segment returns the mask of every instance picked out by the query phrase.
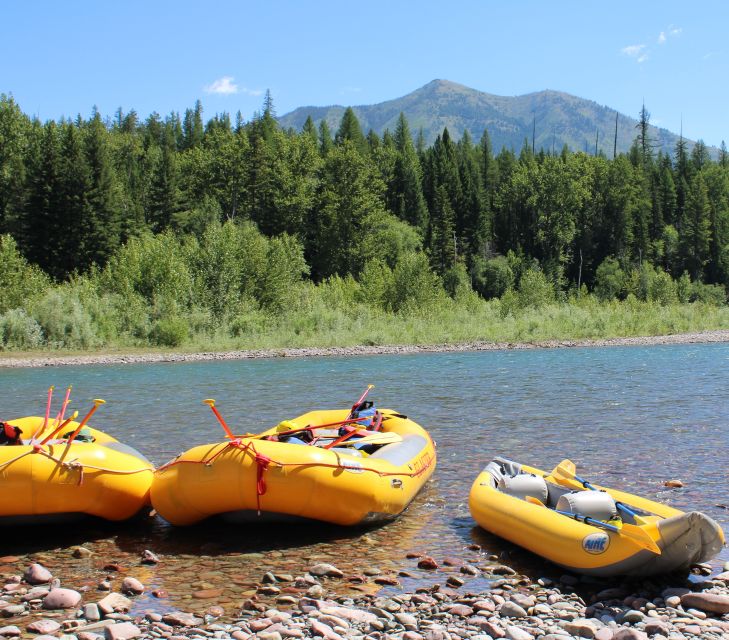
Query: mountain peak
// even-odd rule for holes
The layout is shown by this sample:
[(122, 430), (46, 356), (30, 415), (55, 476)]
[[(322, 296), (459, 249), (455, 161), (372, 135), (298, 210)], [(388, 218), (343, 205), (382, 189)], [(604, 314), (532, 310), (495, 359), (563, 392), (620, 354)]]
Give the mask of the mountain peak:
[[(394, 131), (400, 112), (404, 113), (413, 132), (421, 130), (429, 144), (447, 127), (452, 137), (458, 140), (466, 129), (476, 141), (487, 130), (495, 151), (505, 147), (518, 151), (526, 139), (531, 141), (533, 134), (536, 149), (561, 149), (565, 144), (573, 150), (595, 152), (596, 139), (599, 150), (612, 158), (615, 135), (616, 111), (593, 101), (550, 89), (518, 96), (500, 96), (483, 92), (446, 79), (435, 79), (405, 96), (378, 104), (353, 107), (364, 131), (373, 130), (381, 135), (387, 130)], [(302, 107), (279, 118), (282, 126), (300, 130), (309, 115), (317, 125), (324, 119), (332, 130), (338, 129), (344, 108), (340, 106), (324, 107)], [(626, 152), (634, 142), (636, 120), (618, 113), (617, 151)], [(672, 152), (678, 139), (678, 135), (651, 126), (651, 135), (658, 148)]]

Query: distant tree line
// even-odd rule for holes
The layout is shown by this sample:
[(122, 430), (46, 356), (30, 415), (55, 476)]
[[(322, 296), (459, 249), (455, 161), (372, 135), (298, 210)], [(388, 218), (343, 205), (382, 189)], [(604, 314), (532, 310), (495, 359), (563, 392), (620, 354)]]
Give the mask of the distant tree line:
[[(56, 281), (108, 267), (127, 243), (162, 233), (179, 238), (202, 238), (209, 227), (227, 221), (255, 226), (256, 232), (281, 242), (264, 249), (299, 256), (294, 270), (319, 283), (333, 276), (377, 283), (376, 273), (395, 271), (402, 256), (420, 255), (449, 292), (466, 283), (485, 298), (502, 297), (530, 272), (539, 271), (558, 294), (588, 288), (604, 298), (624, 297), (640, 288), (641, 277), (684, 297), (724, 297), (729, 284), (729, 158), (724, 145), (715, 161), (701, 141), (690, 150), (682, 138), (671, 155), (656, 153), (648, 136), (648, 115), (644, 108), (631, 152), (610, 159), (567, 150), (534, 152), (526, 141), (520, 152), (492, 149), (487, 131), (477, 143), (467, 133), (456, 143), (446, 128), (429, 148), (420, 134), (414, 137), (402, 113), (394, 131), (364, 133), (352, 109), (346, 109), (337, 131), (308, 119), (301, 132), (281, 129), (269, 93), (260, 112), (248, 122), (222, 114), (205, 121), (200, 101), (182, 116), (153, 114), (142, 122), (134, 111), (105, 120), (95, 110), (90, 118), (42, 122), (24, 114), (11, 96), (0, 95), (0, 233), (12, 236), (22, 257)], [(206, 256), (214, 264), (223, 255)]]

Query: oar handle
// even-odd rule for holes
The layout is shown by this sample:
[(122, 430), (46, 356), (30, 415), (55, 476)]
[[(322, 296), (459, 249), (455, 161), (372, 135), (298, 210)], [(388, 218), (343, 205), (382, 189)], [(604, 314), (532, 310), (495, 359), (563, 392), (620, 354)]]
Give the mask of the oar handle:
[(203, 402), (209, 406), (218, 420), (225, 432), (227, 437), (232, 440), (236, 438), (220, 413), (215, 406), (215, 399), (205, 399)]
[(67, 426), (71, 422), (78, 416), (78, 412), (76, 411), (67, 419), (61, 424), (53, 431), (46, 436), (43, 441), (39, 442), (41, 446), (46, 444), (49, 441)]

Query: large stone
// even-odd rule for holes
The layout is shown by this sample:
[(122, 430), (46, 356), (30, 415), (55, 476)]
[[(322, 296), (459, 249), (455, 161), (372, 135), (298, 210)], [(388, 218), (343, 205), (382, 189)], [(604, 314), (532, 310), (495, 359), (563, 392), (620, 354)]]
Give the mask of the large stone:
[(203, 619), (188, 613), (177, 611), (164, 615), (162, 621), (168, 624), (175, 626), (194, 627), (204, 622)]
[(342, 636), (335, 632), (332, 628), (316, 619), (311, 619), (311, 628), (314, 635), (323, 637), (326, 640), (343, 640)]
[(40, 564), (34, 562), (26, 571), (23, 576), (24, 580), (30, 584), (41, 584), (48, 583), (53, 577), (50, 571)]
[(659, 634), (668, 637), (671, 631), (671, 625), (661, 620), (652, 620), (647, 622), (644, 628), (645, 633), (651, 636)]
[(340, 617), (351, 622), (362, 624), (367, 624), (377, 620), (377, 615), (368, 611), (354, 608), (339, 606), (325, 606), (320, 608), (321, 613), (327, 615), (332, 615)]
[(506, 627), (505, 632), (505, 637), (509, 640), (533, 640), (534, 636), (529, 632), (522, 628), (510, 625)]
[(473, 615), (474, 611), (471, 607), (461, 604), (457, 604), (448, 608), (448, 613), (455, 616), (464, 617), (468, 617)]
[(643, 632), (633, 628), (624, 627), (616, 631), (613, 635), (613, 640), (648, 640), (648, 636)]
[(61, 628), (61, 624), (55, 620), (49, 619), (41, 619), (31, 623), (27, 626), (27, 630), (33, 633), (46, 634), (53, 634)]
[(524, 608), (514, 602), (508, 601), (501, 606), (499, 612), (502, 617), (520, 618), (528, 616)]
[(132, 577), (125, 577), (122, 582), (121, 587), (122, 593), (134, 595), (138, 595), (143, 593), (145, 588), (143, 584), (137, 579)]
[(314, 576), (321, 577), (326, 576), (324, 577), (342, 578), (345, 574), (332, 564), (324, 563), (320, 563), (313, 566), (309, 569), (309, 573)]
[(119, 593), (112, 592), (97, 603), (100, 610), (106, 615), (113, 613), (123, 613), (128, 612), (132, 604), (131, 600)]
[(138, 637), (142, 634), (141, 630), (135, 625), (130, 622), (120, 622), (122, 623), (111, 624), (105, 628), (105, 636), (106, 640), (129, 640)]
[(688, 593), (681, 596), (681, 604), (685, 607), (690, 608), (694, 608), (713, 613), (716, 613), (721, 615), (729, 613), (729, 596), (725, 595), (703, 592), (699, 593)]
[(141, 557), (141, 562), (145, 564), (157, 564), (160, 562), (160, 558), (156, 554), (150, 550), (144, 550)]
[(77, 607), (82, 597), (80, 593), (71, 589), (61, 588), (57, 588), (51, 590), (43, 600), (42, 607), (47, 610), (64, 609), (69, 609)]
[(20, 636), (21, 632), (20, 628), (14, 625), (9, 626), (0, 627), (0, 637), (11, 638)]
[(591, 621), (583, 619), (576, 619), (576, 620), (564, 622), (562, 626), (568, 633), (576, 637), (592, 639), (595, 637), (596, 629), (594, 625)]
[(438, 564), (435, 559), (429, 556), (423, 556), (418, 562), (418, 567), (422, 569), (430, 570), (434, 570), (438, 568)]
[(17, 605), (9, 605), (4, 607), (0, 610), (0, 614), (4, 617), (8, 618), (23, 614), (26, 610), (25, 606), (21, 604)]

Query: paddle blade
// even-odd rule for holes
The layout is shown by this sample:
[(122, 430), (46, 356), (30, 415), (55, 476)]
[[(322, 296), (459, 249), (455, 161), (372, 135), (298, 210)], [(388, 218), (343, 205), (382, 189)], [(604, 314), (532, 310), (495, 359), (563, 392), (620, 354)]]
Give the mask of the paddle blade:
[(571, 481), (575, 480), (576, 466), (571, 460), (565, 459), (558, 464), (553, 470), (550, 475), (557, 481)]
[(643, 547), (657, 555), (661, 555), (661, 549), (649, 534), (644, 529), (639, 526), (623, 523), (620, 529), (620, 535), (624, 535), (632, 539), (643, 546)]

